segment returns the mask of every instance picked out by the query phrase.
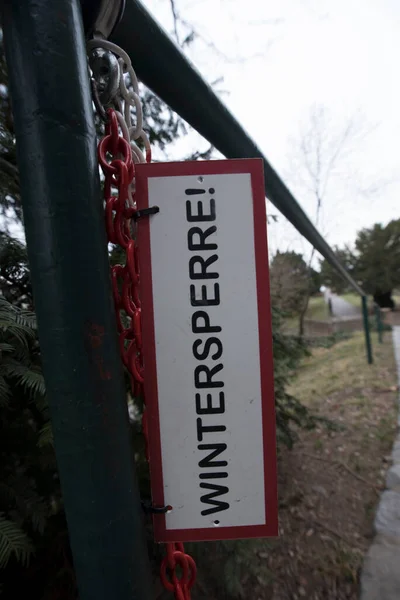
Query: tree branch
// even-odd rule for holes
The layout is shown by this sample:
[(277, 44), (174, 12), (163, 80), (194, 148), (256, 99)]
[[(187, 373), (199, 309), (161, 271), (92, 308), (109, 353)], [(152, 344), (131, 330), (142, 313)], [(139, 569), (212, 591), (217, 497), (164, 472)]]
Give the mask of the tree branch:
[(179, 46), (181, 44), (180, 43), (178, 31), (178, 26), (179, 16), (176, 9), (175, 0), (170, 0), (171, 11), (172, 13), (174, 25), (174, 35)]

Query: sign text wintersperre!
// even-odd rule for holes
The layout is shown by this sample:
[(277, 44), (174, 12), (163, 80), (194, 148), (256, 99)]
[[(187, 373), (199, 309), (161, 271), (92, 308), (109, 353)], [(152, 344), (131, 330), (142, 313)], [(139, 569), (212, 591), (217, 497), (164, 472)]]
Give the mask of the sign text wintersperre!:
[[(218, 266), (218, 245), (215, 241), (217, 229), (217, 217), (217, 207), (214, 189), (194, 188), (186, 188), (185, 195), (191, 197), (206, 194), (205, 198), (195, 201), (186, 199), (186, 217), (189, 227), (187, 235), (188, 249), (192, 254), (188, 264), (189, 270), (190, 286), (190, 303), (194, 310), (191, 321), (193, 335), (202, 334), (207, 338), (196, 338), (191, 348), (194, 358), (200, 363), (194, 368), (195, 403), (196, 409), (197, 449), (203, 456), (198, 462), (200, 485), (201, 490), (209, 490), (200, 499), (202, 503), (214, 505), (201, 510), (201, 514), (206, 515), (229, 509), (229, 503), (217, 497), (226, 495), (229, 491), (227, 480), (223, 486), (217, 480), (226, 480), (228, 476), (227, 467), (228, 463), (224, 455), (227, 449), (227, 443), (218, 442), (218, 433), (226, 431), (223, 416), (225, 412), (225, 393), (217, 390), (224, 387), (223, 374), (223, 344), (221, 338), (221, 326), (211, 323), (208, 307), (220, 305), (220, 284), (214, 280), (219, 279)], [(216, 363), (213, 367), (201, 363), (209, 357)], [(201, 253), (212, 251), (211, 255), (206, 258)]]

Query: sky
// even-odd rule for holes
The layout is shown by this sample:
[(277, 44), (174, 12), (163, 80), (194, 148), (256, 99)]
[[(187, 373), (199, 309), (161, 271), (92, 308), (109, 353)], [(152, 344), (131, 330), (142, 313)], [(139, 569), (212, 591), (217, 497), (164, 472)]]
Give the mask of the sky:
[[(357, 231), (378, 222), (384, 223), (399, 217), (400, 179), (398, 143), (400, 128), (400, 81), (398, 63), (400, 52), (400, 3), (396, 0), (175, 0), (176, 11), (197, 33), (196, 40), (184, 51), (210, 85), (217, 80), (214, 89), (261, 149), (313, 221), (316, 216), (316, 198), (304, 184), (304, 155), (301, 151), (301, 140), (313, 130), (310, 125), (311, 113), (323, 110), (324, 118), (320, 127), (326, 147), (324, 159), (327, 163), (350, 123), (352, 132), (346, 139), (330, 173), (317, 226), (330, 245), (353, 244)], [(280, 215), (277, 223), (271, 222), (268, 228), (270, 251), (293, 249), (309, 256), (311, 248)], [(174, 32), (170, 0), (143, 0), (146, 7), (168, 32)], [(198, 146), (204, 148), (206, 144), (193, 133), (168, 150), (168, 159), (180, 158)], [(180, 23), (178, 34), (182, 40), (189, 29)], [(267, 202), (268, 214), (278, 214), (277, 210)]]

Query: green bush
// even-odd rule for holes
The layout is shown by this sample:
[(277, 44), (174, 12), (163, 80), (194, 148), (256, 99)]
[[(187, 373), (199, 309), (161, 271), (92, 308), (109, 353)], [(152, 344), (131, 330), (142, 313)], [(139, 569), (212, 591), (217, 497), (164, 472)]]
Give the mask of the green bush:
[(40, 351), (36, 333), (35, 315), (31, 312), (15, 307), (0, 297), (0, 508), (0, 579), (3, 597), (13, 597), (23, 593), (35, 598), (55, 597), (57, 590), (74, 589), (67, 533), (57, 472), (40, 358)]

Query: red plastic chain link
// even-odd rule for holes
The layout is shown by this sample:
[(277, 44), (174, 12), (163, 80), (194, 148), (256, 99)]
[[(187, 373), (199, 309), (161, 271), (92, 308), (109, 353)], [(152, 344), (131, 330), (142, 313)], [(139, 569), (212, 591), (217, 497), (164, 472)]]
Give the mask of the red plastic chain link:
[[(116, 265), (111, 268), (113, 293), (116, 310), (120, 349), (123, 363), (130, 374), (133, 397), (143, 396), (144, 374), (142, 352), (141, 307), (139, 293), (140, 276), (138, 248), (133, 235), (135, 209), (128, 205), (129, 187), (134, 177), (135, 170), (130, 145), (119, 133), (118, 119), (114, 110), (110, 108), (107, 112), (108, 119), (105, 135), (99, 144), (98, 152), (100, 165), (105, 176), (104, 191), (106, 228), (109, 242), (120, 246), (125, 251), (125, 265)], [(194, 560), (184, 552), (183, 543), (166, 543), (166, 555), (161, 564), (161, 580), (166, 590), (173, 591), (176, 600), (190, 600), (190, 590), (195, 582), (196, 568)], [(148, 460), (148, 433), (145, 402), (144, 405), (142, 427), (146, 448), (146, 456)], [(146, 154), (147, 163), (152, 159), (149, 150)]]
[[(167, 544), (167, 556), (162, 560), (161, 571), (161, 581), (166, 589), (174, 592), (176, 600), (185, 600), (190, 599), (190, 590), (195, 581), (196, 575), (196, 565), (192, 557), (191, 557), (184, 552), (183, 543), (171, 543)], [(179, 579), (177, 575), (177, 566), (180, 566), (182, 575)], [(168, 579), (167, 572), (169, 569), (171, 580)]]

